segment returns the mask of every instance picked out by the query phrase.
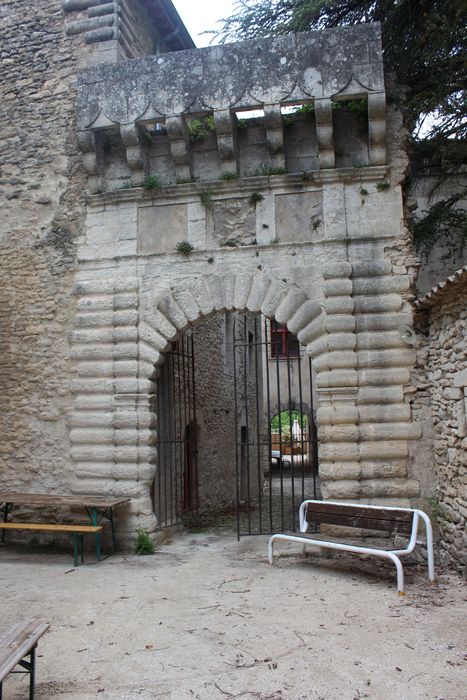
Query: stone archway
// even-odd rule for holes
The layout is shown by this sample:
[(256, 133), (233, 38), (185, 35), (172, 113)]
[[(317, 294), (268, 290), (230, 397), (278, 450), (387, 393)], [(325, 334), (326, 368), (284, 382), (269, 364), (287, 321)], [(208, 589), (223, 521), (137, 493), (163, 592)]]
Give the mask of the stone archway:
[(319, 453), (323, 497), (370, 501), (389, 497), (393, 503), (418, 495), (418, 484), (407, 477), (408, 440), (419, 437), (419, 426), (410, 422), (410, 407), (403, 401), (403, 385), (409, 382), (409, 368), (413, 363), (413, 354), (397, 329), (406, 320), (401, 295), (407, 282), (390, 276), (390, 264), (370, 261), (352, 264), (345, 262), (326, 265), (322, 270), (321, 301), (313, 301), (296, 283), (279, 279), (264, 269), (234, 274), (229, 268), (220, 269), (218, 274), (201, 273), (153, 298), (142, 290), (137, 277), (81, 282), (76, 289), (79, 311), (72, 340), (78, 375), (71, 387), (77, 397), (71, 423), (72, 458), (75, 465), (75, 491), (131, 496), (130, 518), (123, 528), (132, 533), (136, 524), (153, 529), (155, 524), (149, 492), (157, 461), (154, 435), (155, 423), (151, 405), (154, 394), (155, 369), (163, 360), (163, 353), (178, 333), (201, 317), (227, 310), (246, 310), (260, 313), (285, 325), (307, 349), (316, 372)]

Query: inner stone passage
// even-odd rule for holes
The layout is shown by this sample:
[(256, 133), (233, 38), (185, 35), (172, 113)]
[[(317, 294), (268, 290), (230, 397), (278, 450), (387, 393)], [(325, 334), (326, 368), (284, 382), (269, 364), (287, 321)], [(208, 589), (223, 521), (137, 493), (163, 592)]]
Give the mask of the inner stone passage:
[(153, 503), (159, 529), (184, 524), (190, 527), (221, 524), (237, 529), (238, 536), (298, 529), (297, 510), (303, 498), (316, 497), (319, 492), (316, 430), (314, 421), (311, 361), (295, 336), (284, 327), (258, 314), (246, 312), (226, 312), (202, 320), (179, 335), (167, 353), (158, 378), (155, 409), (158, 427), (158, 464), (153, 485)]

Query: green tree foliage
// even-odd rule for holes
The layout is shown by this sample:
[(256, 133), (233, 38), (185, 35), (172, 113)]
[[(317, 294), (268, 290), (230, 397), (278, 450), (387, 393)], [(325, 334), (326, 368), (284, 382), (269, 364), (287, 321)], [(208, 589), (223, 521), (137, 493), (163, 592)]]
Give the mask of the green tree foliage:
[(364, 22), (381, 22), (386, 70), (396, 74), (398, 83), (407, 87), (407, 106), (411, 129), (415, 129), (425, 115), (436, 113), (438, 118), (432, 135), (465, 137), (467, 133), (465, 114), (467, 21), (467, 3), (453, 0), (333, 0), (238, 0), (235, 13), (224, 20), (224, 27), (220, 34), (221, 40), (249, 39), (293, 32), (352, 25)]
[[(440, 169), (438, 184), (442, 183), (446, 176), (465, 166), (465, 142), (467, 135), (466, 101), (467, 87), (467, 2), (463, 0), (237, 0), (234, 13), (223, 21), (223, 28), (218, 36), (223, 41), (263, 37), (300, 31), (315, 30), (377, 21), (381, 22), (385, 67), (406, 90), (405, 109), (406, 125), (412, 135), (412, 155), (420, 163), (420, 152), (424, 152), (426, 161), (436, 161)], [(443, 235), (451, 219), (465, 236), (467, 216), (462, 210), (459, 214), (459, 202), (466, 195), (465, 191), (440, 203), (428, 221), (430, 247), (439, 235)], [(426, 242), (426, 228), (417, 232)], [(422, 142), (418, 135), (423, 127), (424, 136)]]

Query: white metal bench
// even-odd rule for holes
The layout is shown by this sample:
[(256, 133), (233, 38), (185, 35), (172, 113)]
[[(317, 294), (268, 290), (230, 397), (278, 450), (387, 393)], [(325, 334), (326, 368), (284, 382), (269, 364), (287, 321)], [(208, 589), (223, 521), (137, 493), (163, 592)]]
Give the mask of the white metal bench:
[[(377, 556), (391, 560), (396, 565), (397, 577), (397, 587), (400, 595), (404, 595), (404, 574), (400, 558), (414, 551), (417, 541), (419, 520), (422, 519), (425, 527), (427, 543), (428, 579), (434, 583), (435, 577), (434, 567), (432, 526), (429, 518), (422, 510), (382, 506), (352, 504), (330, 501), (305, 500), (300, 506), (299, 513), (300, 534), (273, 534), (268, 543), (268, 557), (271, 565), (273, 561), (273, 547), (275, 541), (280, 540), (295, 542), (302, 544), (305, 550), (308, 545)], [(406, 549), (387, 550), (375, 547), (369, 547), (319, 539), (307, 533), (310, 523), (334, 525), (400, 534), (410, 536)]]

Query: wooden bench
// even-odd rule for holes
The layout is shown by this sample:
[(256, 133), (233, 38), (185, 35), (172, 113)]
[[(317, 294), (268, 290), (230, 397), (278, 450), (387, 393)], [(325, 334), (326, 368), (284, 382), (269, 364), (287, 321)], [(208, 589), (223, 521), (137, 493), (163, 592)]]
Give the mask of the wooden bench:
[[(29, 699), (34, 700), (35, 688), (35, 651), (39, 640), (49, 627), (49, 623), (38, 623), (34, 621), (19, 623), (10, 628), (6, 633), (0, 635), (0, 700), (2, 696), (3, 681), (10, 672), (17, 673), (28, 673), (30, 678), (29, 693)], [(16, 666), (20, 666), (23, 670), (13, 670)], [(28, 655), (30, 660), (25, 660)]]
[(83, 563), (84, 558), (84, 553), (83, 542), (85, 534), (96, 534), (102, 530), (102, 526), (84, 525), (68, 525), (48, 524), (28, 523), (4, 522), (0, 524), (0, 530), (4, 531), (9, 530), (37, 531), (40, 532), (59, 532), (70, 533), (73, 538), (73, 545), (74, 565), (76, 568), (79, 564), (79, 557)]
[[(423, 520), (426, 532), (428, 563), (428, 577), (431, 582), (435, 581), (433, 549), (433, 537), (430, 519), (423, 511), (416, 509), (362, 505), (328, 501), (306, 500), (300, 505), (299, 514), (300, 534), (273, 534), (268, 543), (268, 557), (271, 565), (273, 561), (273, 545), (276, 540), (285, 540), (302, 544), (305, 550), (308, 545), (357, 553), (373, 555), (391, 560), (396, 565), (398, 590), (400, 595), (404, 595), (404, 575), (400, 557), (411, 553), (416, 546), (419, 520)], [(313, 534), (307, 533), (310, 523), (317, 525), (326, 524), (405, 535), (409, 538), (407, 548), (388, 550), (376, 547), (369, 547), (319, 539)]]

